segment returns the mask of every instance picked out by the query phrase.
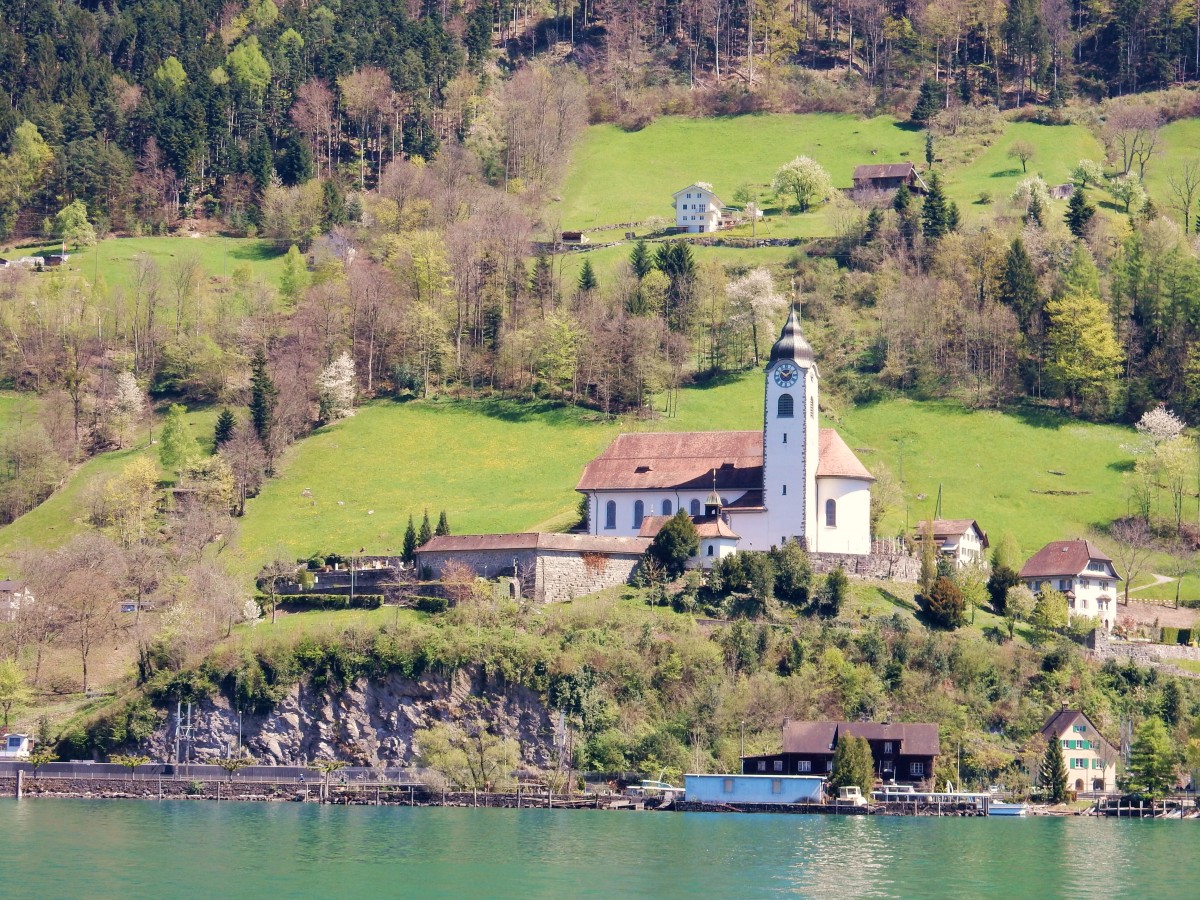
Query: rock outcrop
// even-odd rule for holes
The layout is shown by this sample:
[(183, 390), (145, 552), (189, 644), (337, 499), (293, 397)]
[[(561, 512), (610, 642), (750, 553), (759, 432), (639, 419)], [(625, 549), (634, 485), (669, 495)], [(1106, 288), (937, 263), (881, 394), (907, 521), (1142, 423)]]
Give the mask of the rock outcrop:
[[(305, 682), (297, 685), (265, 716), (243, 711), (240, 724), (241, 742), (261, 764), (299, 764), (319, 758), (333, 758), (364, 766), (412, 766), (420, 748), (414, 745), (414, 733), (442, 722), (462, 724), (484, 722), (492, 732), (519, 741), (525, 766), (537, 767), (551, 766), (555, 747), (559, 742), (558, 725), (537, 694), (521, 686), (499, 685), (486, 679), (478, 669), (460, 669), (449, 675), (428, 674), (415, 680), (394, 674), (377, 679), (360, 678), (346, 686), (318, 689)], [(239, 713), (223, 695), (193, 705), (193, 759), (226, 757), (239, 741)], [(174, 759), (175, 747), (174, 709), (165, 725), (149, 738), (143, 748), (153, 759)]]

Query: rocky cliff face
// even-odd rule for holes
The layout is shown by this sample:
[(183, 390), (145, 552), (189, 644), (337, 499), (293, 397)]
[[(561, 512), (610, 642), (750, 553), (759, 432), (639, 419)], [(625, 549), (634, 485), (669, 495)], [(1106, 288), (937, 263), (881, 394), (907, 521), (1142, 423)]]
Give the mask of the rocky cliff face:
[[(260, 764), (298, 764), (318, 758), (334, 758), (365, 766), (396, 766), (413, 764), (420, 747), (414, 747), (414, 732), (441, 722), (461, 723), (482, 720), (495, 733), (519, 740), (525, 765), (539, 767), (551, 765), (558, 733), (555, 721), (538, 696), (524, 687), (490, 684), (478, 670), (460, 669), (449, 676), (427, 675), (415, 680), (396, 675), (374, 680), (360, 679), (344, 687), (317, 690), (305, 683), (295, 686), (267, 716), (243, 713), (241, 724), (242, 743)], [(195, 759), (226, 757), (237, 744), (239, 729), (238, 713), (222, 695), (193, 707)], [(174, 758), (175, 726), (173, 716), (147, 742), (144, 748), (153, 759)]]

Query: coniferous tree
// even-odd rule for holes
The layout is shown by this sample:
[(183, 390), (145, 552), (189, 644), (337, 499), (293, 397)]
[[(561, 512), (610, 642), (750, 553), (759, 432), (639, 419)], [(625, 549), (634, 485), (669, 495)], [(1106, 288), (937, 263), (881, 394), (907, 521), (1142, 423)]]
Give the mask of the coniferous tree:
[(927, 131), (925, 142), (925, 158), (927, 163), (927, 167), (932, 168), (935, 156), (934, 151), (934, 144), (932, 132)]
[(867, 216), (864, 229), (863, 238), (863, 244), (869, 243), (876, 238), (883, 221), (883, 214), (878, 208), (872, 207)]
[(893, 196), (892, 203), (892, 207), (898, 214), (903, 214), (908, 211), (911, 201), (911, 191), (907, 184), (901, 184)]
[(654, 263), (645, 240), (640, 238), (635, 244), (630, 255), (630, 265), (636, 277), (640, 280), (644, 279), (654, 267)]
[(446, 511), (442, 510), (440, 513), (437, 525), (434, 532), (435, 536), (445, 536), (451, 534)]
[(1028, 330), (1031, 323), (1041, 309), (1042, 303), (1035, 272), (1031, 261), (1020, 238), (1015, 238), (1007, 255), (999, 293), (1000, 300), (1012, 309), (1017, 315), (1023, 329)]
[(531, 290), (533, 294), (544, 306), (553, 305), (555, 291), (552, 265), (549, 256), (544, 253), (539, 253), (535, 259), (534, 268), (531, 280)]
[(939, 176), (933, 173), (930, 178), (928, 191), (925, 196), (921, 213), (923, 233), (928, 240), (936, 240), (944, 236), (949, 230), (949, 213), (946, 200)]
[(864, 795), (869, 793), (874, 783), (875, 775), (874, 763), (869, 743), (866, 739), (850, 734), (839, 735), (833, 758), (833, 769), (828, 781), (832, 790), (846, 786), (858, 786)]
[(411, 563), (415, 558), (415, 552), (418, 546), (417, 539), (417, 535), (412, 515), (410, 513), (403, 540), (402, 556), (405, 562)]
[(1025, 219), (1027, 224), (1033, 224), (1039, 227), (1044, 227), (1044, 220), (1045, 212), (1040, 193), (1037, 191), (1032, 191), (1030, 195), (1030, 199)]
[(433, 533), (427, 509), (426, 508), (418, 534), (418, 546), (422, 546), (428, 542), (432, 537)]
[(939, 112), (944, 100), (944, 91), (939, 83), (931, 79), (926, 79), (921, 86), (918, 99), (911, 115), (911, 121), (916, 124), (925, 125)]
[(960, 214), (957, 204), (953, 201), (949, 201), (947, 205), (947, 215), (946, 219), (949, 232), (957, 232), (960, 225)]
[(1151, 717), (1140, 724), (1135, 731), (1129, 762), (1129, 789), (1156, 799), (1170, 792), (1176, 783), (1176, 764), (1169, 734), (1162, 721), (1156, 717)]
[(1095, 213), (1095, 208), (1087, 200), (1082, 188), (1076, 185), (1069, 201), (1068, 209), (1065, 215), (1065, 221), (1072, 234), (1078, 237), (1083, 237), (1085, 229)]
[(217, 419), (214, 431), (214, 445), (218, 448), (232, 438), (236, 424), (236, 419), (230, 408), (223, 408)]
[(577, 287), (579, 295), (585, 295), (595, 290), (598, 286), (598, 281), (595, 275), (590, 259), (585, 258), (579, 274)]
[(1065, 801), (1067, 797), (1067, 771), (1064, 757), (1058, 740), (1051, 738), (1044, 754), (1040, 770), (1040, 782), (1046, 798), (1053, 803), (1060, 803)]
[(252, 376), (251, 383), (251, 400), (250, 404), (251, 418), (255, 431), (264, 447), (269, 446), (270, 433), (274, 422), (274, 413), (278, 396), (278, 391), (267, 369), (267, 361), (265, 351), (261, 347), (256, 351), (251, 363)]

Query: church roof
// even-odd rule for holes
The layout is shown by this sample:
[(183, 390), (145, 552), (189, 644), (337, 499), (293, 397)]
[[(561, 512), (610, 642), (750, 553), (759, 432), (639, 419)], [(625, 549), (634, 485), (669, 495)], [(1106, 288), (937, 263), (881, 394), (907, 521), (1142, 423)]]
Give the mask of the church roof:
[[(578, 491), (605, 490), (702, 490), (711, 488), (715, 469), (718, 491), (761, 492), (763, 453), (761, 431), (632, 433), (619, 435), (602, 454), (587, 464), (577, 486)], [(870, 480), (874, 478), (834, 429), (820, 429), (819, 438), (817, 477), (837, 477)], [(725, 508), (735, 510), (740, 507), (736, 499)], [(762, 506), (760, 492), (755, 505)]]
[(815, 360), (813, 350), (803, 335), (796, 309), (793, 307), (778, 339), (773, 346), (770, 355), (769, 364), (785, 359), (812, 364)]
[(835, 477), (864, 479), (874, 481), (874, 478), (840, 436), (834, 429), (820, 429), (818, 456), (817, 477)]
[(712, 487), (714, 469), (717, 489), (727, 491), (760, 489), (762, 485), (762, 431), (628, 433), (619, 435), (602, 454), (587, 464), (576, 489), (581, 491), (598, 490), (681, 489), (704, 490)]

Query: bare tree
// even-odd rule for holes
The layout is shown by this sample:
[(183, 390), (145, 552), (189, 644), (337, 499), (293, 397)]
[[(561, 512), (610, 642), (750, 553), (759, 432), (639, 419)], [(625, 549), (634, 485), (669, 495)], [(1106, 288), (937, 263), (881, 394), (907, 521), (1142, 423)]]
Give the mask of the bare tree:
[(42, 557), (30, 579), (38, 604), (46, 604), (48, 609), (53, 610), (67, 639), (79, 654), (82, 678), (82, 690), (86, 693), (89, 687), (89, 664), (92, 652), (97, 644), (109, 637), (116, 628), (117, 605), (121, 595), (120, 583), (123, 576), (123, 561), (119, 548), (106, 537), (92, 533), (78, 536), (62, 547)]
[(1183, 578), (1193, 573), (1196, 569), (1196, 554), (1181, 539), (1176, 539), (1168, 548), (1167, 574), (1175, 579), (1175, 598), (1174, 605), (1177, 610), (1180, 604), (1181, 587)]
[(1200, 162), (1192, 160), (1185, 163), (1174, 171), (1168, 174), (1168, 183), (1172, 199), (1171, 206), (1182, 214), (1185, 234), (1189, 234), (1193, 207), (1200, 192)]
[(234, 475), (236, 506), (236, 514), (240, 516), (244, 515), (247, 498), (256, 494), (264, 481), (267, 464), (267, 456), (253, 428), (249, 423), (243, 422), (235, 428), (233, 436), (221, 446), (220, 454), (228, 464)]
[(1130, 584), (1137, 577), (1155, 549), (1151, 534), (1147, 523), (1139, 517), (1128, 517), (1114, 522), (1109, 529), (1109, 535), (1116, 544), (1115, 555), (1124, 580), (1124, 603), (1128, 605)]
[(1157, 110), (1148, 103), (1136, 102), (1113, 103), (1101, 134), (1103, 142), (1111, 157), (1120, 164), (1123, 174), (1128, 175), (1136, 163), (1139, 177), (1143, 182), (1145, 166), (1157, 148), (1162, 120)]

